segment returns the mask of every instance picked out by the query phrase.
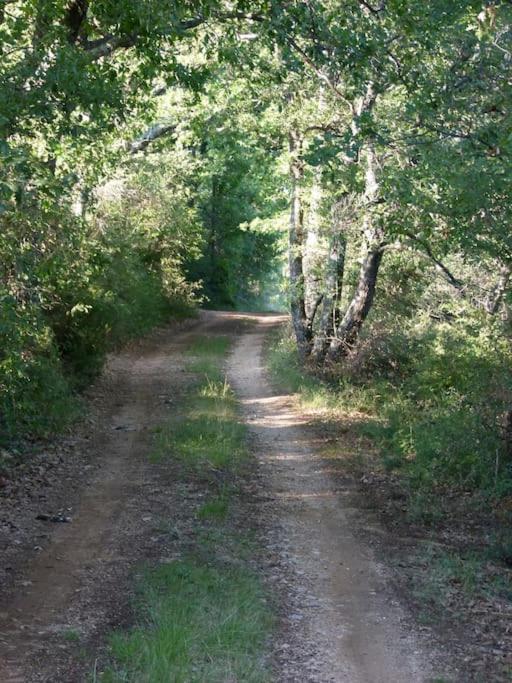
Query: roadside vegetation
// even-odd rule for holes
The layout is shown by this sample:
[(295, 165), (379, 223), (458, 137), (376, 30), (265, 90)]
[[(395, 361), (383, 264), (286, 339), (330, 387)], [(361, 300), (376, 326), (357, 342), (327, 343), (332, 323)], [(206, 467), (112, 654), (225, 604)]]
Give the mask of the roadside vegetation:
[[(508, 354), (511, 259), (510, 228), (510, 3), (437, 0), (426, 9), (412, 4), (350, 0), (340, 12), (336, 2), (281, 4), (231, 2), (167, 3), (26, 2), (10, 0), (0, 6), (0, 30), (6, 56), (1, 65), (0, 172), (0, 442), (7, 447), (24, 438), (48, 435), (74, 416), (72, 395), (97, 373), (108, 350), (193, 305), (273, 309), (289, 305), (300, 358), (328, 371), (362, 344), (373, 354), (404, 346), (403, 357), (392, 358), (405, 375), (388, 379), (396, 395), (394, 407), (384, 404), (390, 458), (407, 458), (411, 448), (426, 467), (420, 478), (437, 478), (430, 464), (442, 457), (443, 439), (478, 440), (486, 456), (472, 463), (470, 481), (491, 490), (494, 438), (478, 424), (477, 383), (492, 383), (498, 355)], [(406, 324), (402, 337), (392, 325), (372, 325), (373, 307), (384, 306)], [(441, 394), (451, 409), (438, 420), (435, 404)], [(420, 324), (405, 311), (415, 307), (424, 313)], [(423, 423), (414, 416), (416, 400), (426, 412)], [(443, 358), (460, 376), (444, 375)], [(500, 455), (496, 488), (506, 465)], [(283, 266), (286, 237), (289, 246), (287, 271)], [(505, 405), (507, 391), (491, 399)], [(370, 402), (380, 393), (364, 390)], [(359, 385), (368, 384), (362, 367)], [(467, 477), (465, 467), (452, 477)]]
[[(240, 482), (251, 466), (247, 448), (245, 427), (239, 420), (236, 400), (222, 372), (222, 363), (229, 346), (229, 338), (211, 337), (207, 339), (199, 338), (191, 345), (189, 369), (196, 376), (182, 409), (155, 433), (152, 461), (177, 465), (179, 483), (200, 492), (199, 501), (192, 513), (195, 518), (192, 537), (183, 539), (176, 549), (179, 556), (170, 563), (155, 567), (147, 567), (139, 573), (135, 611), (136, 625), (130, 630), (113, 634), (110, 640), (110, 652), (114, 665), (100, 676), (99, 680), (110, 683), (123, 681), (157, 683), (198, 681), (203, 683), (236, 680), (260, 683), (271, 680), (267, 655), (269, 640), (273, 627), (272, 609), (261, 580), (253, 566), (258, 550), (245, 518), (243, 528), (236, 523), (244, 507), (240, 497)], [(170, 520), (160, 520), (164, 526)]]
[(410, 495), (408, 514), (425, 522), (440, 520), (449, 512), (454, 494), (469, 507), (506, 512), (512, 493), (512, 469), (505, 438), (503, 421), (511, 399), (510, 350), (507, 343), (495, 338), (492, 330), (472, 329), (466, 325), (446, 324), (434, 325), (421, 317), (408, 331), (402, 323), (383, 337), (363, 339), (360, 346), (345, 362), (323, 377), (315, 376), (315, 369), (304, 372), (290, 338), (285, 336), (273, 347), (270, 362), (277, 376), (290, 389), (298, 392), (305, 407), (343, 416), (354, 423), (362, 434), (372, 439), (380, 454), (379, 464), (385, 472), (399, 473)]
[(511, 347), (493, 325), (482, 325), (481, 317), (435, 321), (422, 310), (410, 311), (408, 316), (388, 315), (385, 304), (377, 305), (359, 344), (340, 364), (320, 372), (316, 366), (303, 367), (290, 328), (283, 330), (269, 343), (268, 360), (276, 384), (297, 394), (298, 404), (314, 418), (327, 438), (325, 456), (340, 475), (355, 478), (365, 506), (377, 514), (387, 529), (386, 542), (377, 546), (394, 570), (396, 584), (421, 623), (443, 629), (443, 637), (469, 666), (476, 680), (508, 680), (512, 672), (508, 658), (508, 626), (512, 617), (512, 469), (503, 420), (511, 403)]

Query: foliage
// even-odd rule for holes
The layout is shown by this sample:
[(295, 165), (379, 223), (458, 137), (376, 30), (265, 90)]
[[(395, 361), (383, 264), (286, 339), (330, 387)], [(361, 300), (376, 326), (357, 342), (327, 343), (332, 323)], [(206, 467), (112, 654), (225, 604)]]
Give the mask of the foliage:
[(462, 490), (480, 490), (493, 497), (509, 495), (512, 490), (512, 472), (501, 432), (499, 421), (506, 411), (511, 400), (510, 351), (504, 344), (497, 343), (492, 333), (480, 331), (476, 334), (464, 326), (452, 328), (441, 324), (433, 330), (419, 327), (414, 357), (409, 359), (409, 371), (397, 383), (395, 379), (379, 385), (380, 398), (376, 407), (386, 424), (376, 430), (389, 466), (404, 467), (414, 488), (435, 490), (447, 484)]
[[(282, 238), (288, 191), (293, 190), (297, 238), (289, 253), (297, 267), (286, 295), (304, 308), (301, 323), (308, 353), (320, 338), (317, 361), (345, 359), (345, 396), (368, 412), (376, 405), (386, 426), (378, 429), (390, 463), (400, 463), (421, 486), (434, 486), (445, 477), (458, 486), (508, 491), (509, 475), (497, 424), (510, 399), (508, 313), (512, 256), (510, 237), (510, 3), (436, 0), (425, 7), (399, 2), (294, 3), (245, 2), (99, 3), (12, 0), (1, 5), (0, 142), (0, 297), (2, 312), (2, 433), (47, 433), (61, 418), (71, 386), (81, 385), (99, 369), (106, 350), (164, 320), (169, 313), (201, 299), (208, 306), (251, 307), (283, 301)], [(327, 286), (336, 244), (337, 281)], [(53, 398), (42, 412), (42, 386)]]
[(232, 70), (224, 68), (210, 81), (201, 101), (188, 115), (197, 153), (198, 173), (196, 177), (197, 204), (203, 227), (205, 240), (202, 256), (189, 269), (191, 278), (202, 282), (208, 306), (215, 308), (251, 308), (262, 300), (266, 283), (275, 267), (278, 254), (278, 231), (283, 227), (272, 220), (285, 206), (283, 179), (277, 163), (281, 154), (281, 147), (273, 148), (268, 139), (276, 122), (263, 116), (264, 112), (257, 102), (245, 95), (246, 84)]
[[(70, 206), (61, 201), (43, 207), (35, 203), (13, 213), (0, 241), (2, 312), (2, 360), (0, 373), (2, 388), (2, 439), (20, 438), (25, 434), (43, 435), (63, 426), (74, 413), (70, 392), (73, 386), (81, 386), (100, 369), (106, 351), (174, 315), (188, 311), (193, 303), (193, 288), (185, 282), (175, 244), (183, 238), (179, 232), (186, 229), (191, 236), (198, 229), (177, 204), (164, 206), (157, 196), (140, 187), (136, 199), (140, 204), (142, 197), (155, 210), (152, 216), (149, 207), (146, 216), (130, 214), (131, 200), (121, 200), (119, 207), (112, 201), (104, 202), (87, 221), (74, 215)], [(175, 214), (182, 216), (179, 224)]]
[[(454, 323), (435, 323), (427, 316), (408, 324), (402, 317), (385, 331), (383, 346), (375, 330), (382, 325), (374, 320), (361, 345), (336, 373), (336, 377), (324, 382), (304, 375), (292, 347), (284, 340), (278, 341), (271, 350), (270, 363), (276, 376), (299, 395), (308, 409), (350, 414), (357, 413), (356, 422), (363, 433), (373, 438), (379, 447), (384, 468), (400, 471), (411, 490), (410, 513), (428, 517), (433, 495), (447, 488), (472, 495), (482, 504), (510, 496), (512, 489), (512, 468), (500, 421), (512, 401), (511, 349), (492, 327), (482, 327), (479, 319)], [(442, 515), (442, 506), (436, 505), (437, 511)]]
[[(190, 272), (207, 246), (204, 201), (210, 171), (200, 173), (213, 158), (196, 159), (204, 140), (209, 139), (220, 157), (214, 172), (225, 174), (242, 133), (235, 133), (230, 151), (222, 157), (223, 133), (215, 135), (222, 112), (207, 126), (213, 95), (197, 100), (195, 93), (202, 87), (207, 69), (199, 50), (195, 59), (179, 48), (189, 29), (205, 23), (215, 7), (206, 1), (193, 9), (203, 15), (198, 19), (186, 3), (164, 7), (159, 3), (125, 3), (122, 8), (110, 3), (54, 2), (24, 3), (13, 0), (0, 6), (2, 65), (0, 69), (0, 158), (0, 298), (2, 302), (1, 439), (46, 434), (72, 416), (70, 390), (82, 386), (98, 372), (107, 350), (167, 319), (170, 314), (183, 313), (198, 302), (199, 277)], [(258, 191), (253, 181), (230, 204), (229, 238), (221, 239), (229, 255), (221, 257), (232, 271), (217, 300), (247, 301), (246, 293), (258, 290), (258, 278), (270, 268), (273, 237), (238, 225), (259, 215), (243, 198)], [(162, 112), (184, 123), (153, 158), (132, 154), (131, 142)], [(164, 104), (152, 96), (158, 78), (158, 87), (170, 88)], [(231, 172), (232, 179), (244, 163), (241, 146)], [(211, 93), (219, 89), (212, 69)], [(245, 282), (234, 285), (235, 271)]]
[(0, 357), (0, 443), (4, 444), (16, 442), (24, 432), (42, 436), (50, 434), (67, 423), (76, 414), (77, 406), (76, 402), (70, 401), (70, 386), (62, 372), (52, 331), (45, 323), (37, 307), (28, 305), (21, 309), (9, 295), (5, 294), (0, 306), (0, 338), (2, 351)]

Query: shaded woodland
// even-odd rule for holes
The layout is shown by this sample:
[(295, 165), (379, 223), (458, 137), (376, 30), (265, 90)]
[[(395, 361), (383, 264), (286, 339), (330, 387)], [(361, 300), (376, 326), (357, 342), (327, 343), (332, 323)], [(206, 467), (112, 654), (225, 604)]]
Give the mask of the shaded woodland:
[(478, 493), (483, 503), (506, 509), (512, 495), (512, 402), (510, 328), (512, 245), (510, 234), (511, 138), (511, 3), (437, 0), (424, 4), (400, 0), (331, 2), (89, 2), (85, 0), (0, 1), (0, 436), (7, 461), (33, 438), (54, 434), (80, 412), (79, 391), (97, 374), (108, 351), (176, 315), (187, 315), (196, 307), (291, 310), (295, 349), (302, 364), (341, 386), (348, 404), (381, 415), (375, 432), (388, 468), (404, 468), (421, 490), (437, 491), (444, 485)]

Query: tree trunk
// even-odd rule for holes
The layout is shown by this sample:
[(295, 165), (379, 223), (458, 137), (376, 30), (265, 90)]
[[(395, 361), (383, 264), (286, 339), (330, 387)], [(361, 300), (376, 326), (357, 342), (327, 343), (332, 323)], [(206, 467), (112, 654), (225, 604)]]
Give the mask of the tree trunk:
[(327, 357), (332, 363), (346, 355), (356, 342), (363, 324), (373, 304), (378, 274), (383, 255), (384, 237), (380, 228), (374, 224), (374, 219), (372, 215), (372, 207), (377, 201), (379, 193), (379, 187), (376, 175), (376, 167), (377, 161), (374, 147), (370, 144), (366, 149), (366, 170), (365, 193), (366, 206), (363, 227), (364, 240), (363, 245), (363, 253), (358, 281), (353, 297), (336, 329), (335, 335), (330, 344)]
[(318, 328), (313, 344), (312, 357), (317, 364), (323, 363), (331, 339), (339, 322), (341, 298), (345, 265), (346, 239), (341, 233), (341, 226), (335, 206), (333, 210), (332, 231), (327, 264), (327, 269), (325, 281), (325, 289)]
[(512, 272), (511, 264), (505, 264), (501, 266), (499, 278), (497, 284), (491, 291), (484, 305), (486, 311), (491, 315), (495, 315), (499, 309), (504, 296), (509, 284)]
[(302, 139), (296, 131), (292, 131), (289, 136), (291, 192), (291, 206), (289, 226), (289, 267), (290, 289), (290, 302), (292, 322), (295, 334), (299, 355), (303, 359), (309, 354), (311, 342), (311, 331), (307, 320), (305, 302), (305, 283), (303, 265), (304, 231), (304, 220), (301, 194), (303, 177), (302, 144)]
[(313, 184), (311, 190), (309, 209), (307, 213), (305, 236), (304, 257), (305, 299), (306, 313), (311, 328), (320, 302), (322, 298), (323, 289), (322, 276), (323, 265), (325, 261), (325, 248), (322, 243), (320, 210), (322, 198), (321, 169), (317, 168), (314, 173)]
[(341, 321), (336, 330), (336, 336), (332, 340), (329, 347), (328, 357), (329, 361), (335, 361), (346, 355), (356, 342), (361, 328), (370, 310), (373, 303), (378, 274), (383, 254), (383, 246), (381, 241), (368, 246), (362, 262), (357, 286), (353, 297)]

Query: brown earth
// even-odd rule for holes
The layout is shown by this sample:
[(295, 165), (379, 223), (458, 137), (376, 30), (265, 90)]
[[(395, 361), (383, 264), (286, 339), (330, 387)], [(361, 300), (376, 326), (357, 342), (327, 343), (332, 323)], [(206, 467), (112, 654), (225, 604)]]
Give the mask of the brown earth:
[(365, 683), (406, 683), (434, 680), (434, 675), (446, 674), (447, 666), (423, 633), (413, 628), (407, 613), (392, 588), (389, 575), (384, 566), (378, 563), (371, 548), (356, 536), (363, 521), (359, 507), (355, 508), (354, 483), (348, 479), (343, 482), (330, 471), (331, 463), (322, 457), (323, 436), (314, 423), (298, 412), (291, 396), (278, 396), (266, 376), (262, 352), (266, 329), (276, 323), (272, 318), (260, 318), (256, 328), (239, 339), (230, 360), (227, 377), (241, 401), (266, 485), (268, 500), (260, 514), (271, 516), (266, 525), (270, 535), (270, 543), (278, 546), (286, 561), (288, 575), (295, 577), (289, 589), (288, 604), (294, 604), (293, 610), (284, 616), (280, 642), (276, 647), (280, 664), (280, 681), (295, 682), (307, 681)]
[[(434, 675), (446, 675), (447, 665), (430, 641), (430, 631), (414, 628), (384, 566), (377, 561), (370, 543), (361, 540), (357, 530), (369, 522), (357, 505), (353, 482), (331, 475), (329, 462), (321, 457), (324, 436), (295, 409), (290, 397), (277, 395), (266, 378), (261, 349), (266, 331), (282, 321), (279, 317), (204, 312), (198, 320), (160, 330), (110, 360), (103, 378), (90, 392), (91, 417), (75, 435), (47, 448), (47, 457), (37, 456), (29, 468), (3, 490), (0, 502), (0, 579), (0, 682), (5, 683), (72, 683), (86, 680), (93, 669), (102, 670), (105, 636), (112, 628), (131, 623), (132, 574), (141, 561), (160, 562), (172, 561), (175, 550), (159, 520), (169, 519), (175, 536), (186, 543), (199, 490), (179, 480), (172, 465), (150, 463), (152, 430), (178, 408), (181, 394), (191, 380), (183, 354), (195, 337), (222, 334), (231, 335), (236, 342), (226, 368), (230, 382), (241, 400), (257, 464), (251, 481), (246, 483), (246, 507), (257, 521), (263, 548), (258, 566), (276, 597), (281, 624), (273, 645), (274, 680), (285, 682), (409, 683), (434, 680)], [(71, 517), (70, 523), (35, 519), (39, 513)]]
[[(157, 331), (142, 342), (111, 358), (101, 380), (91, 393), (92, 417), (70, 444), (68, 438), (63, 444), (65, 460), (61, 470), (51, 481), (43, 459), (39, 458), (36, 470), (39, 478), (16, 496), (4, 490), (1, 510), (3, 555), (1, 562), (4, 578), (0, 608), (0, 682), (5, 683), (41, 681), (64, 683), (82, 680), (82, 663), (75, 661), (75, 638), (85, 642), (101, 638), (102, 633), (127, 618), (130, 588), (129, 575), (136, 563), (159, 554), (161, 532), (154, 524), (163, 511), (180, 510), (179, 496), (186, 497), (159, 467), (148, 462), (153, 427), (164, 421), (191, 377), (184, 370), (184, 353), (191, 340), (198, 336), (234, 331), (237, 322), (220, 315), (203, 314), (199, 320)], [(55, 514), (62, 511), (73, 520), (68, 523), (35, 520), (39, 513)], [(50, 472), (61, 468), (51, 460)]]

